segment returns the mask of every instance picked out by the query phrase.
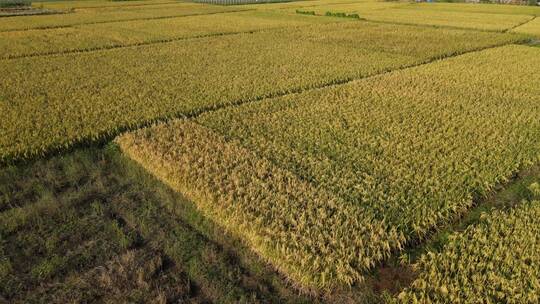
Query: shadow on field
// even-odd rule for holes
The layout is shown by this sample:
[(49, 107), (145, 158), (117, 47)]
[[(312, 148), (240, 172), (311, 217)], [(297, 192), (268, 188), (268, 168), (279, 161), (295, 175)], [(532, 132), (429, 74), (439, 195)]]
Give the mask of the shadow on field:
[(298, 295), (280, 278), (237, 241), (226, 235), (197, 212), (193, 204), (167, 188), (125, 157), (112, 144), (98, 148), (87, 148), (74, 151), (66, 155), (36, 161), (27, 165), (12, 165), (0, 169), (0, 302), (21, 303), (69, 303), (92, 302), (167, 303), (253, 302), (294, 303), (309, 302), (313, 300)]

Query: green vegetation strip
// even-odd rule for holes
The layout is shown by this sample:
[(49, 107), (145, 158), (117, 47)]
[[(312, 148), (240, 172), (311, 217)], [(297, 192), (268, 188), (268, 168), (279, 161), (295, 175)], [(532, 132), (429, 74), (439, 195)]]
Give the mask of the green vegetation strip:
[[(420, 274), (410, 287), (400, 294), (396, 302), (407, 303), (463, 303), (476, 302), (509, 303), (538, 303), (540, 299), (540, 239), (540, 201), (524, 202), (518, 207), (509, 211), (496, 211), (491, 214), (483, 214), (480, 223), (467, 229), (463, 232), (450, 235), (449, 242), (440, 253), (429, 253), (423, 256), (417, 265)], [(537, 192), (540, 186), (536, 184)]]
[[(58, 56), (0, 60), (0, 144), (0, 162), (35, 156), (70, 147), (79, 143), (99, 141), (117, 134), (123, 130), (161, 119), (195, 114), (225, 106), (349, 81), (353, 79), (423, 63), (434, 59), (474, 50), (523, 40), (522, 36), (509, 34), (475, 33), (469, 31), (447, 30), (355, 22), (312, 26), (255, 33), (207, 38), (145, 46)], [(243, 45), (232, 49), (230, 45)]]
[[(264, 257), (302, 286), (324, 289), (361, 281), (368, 270), (410, 241), (424, 237), (437, 226), (465, 212), (473, 203), (473, 198), (483, 196), (518, 170), (540, 161), (540, 107), (536, 101), (540, 89), (530, 80), (539, 63), (538, 49), (522, 46), (507, 46), (469, 54), (418, 67), (337, 86), (224, 109), (201, 115), (196, 121), (203, 126), (178, 121), (122, 136), (119, 141), (125, 151), (150, 171), (177, 189), (187, 194), (213, 219), (242, 236)], [(491, 69), (495, 63), (502, 68)]]
[(0, 0), (0, 8), (16, 8), (27, 7), (31, 6), (32, 2), (31, 0)]

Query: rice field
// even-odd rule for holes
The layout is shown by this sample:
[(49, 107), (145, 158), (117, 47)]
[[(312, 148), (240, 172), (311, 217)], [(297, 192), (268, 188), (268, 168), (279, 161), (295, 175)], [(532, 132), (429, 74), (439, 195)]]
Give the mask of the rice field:
[(495, 212), (491, 214), (484, 214), (481, 223), (461, 233), (452, 235), (449, 243), (440, 254), (431, 253), (423, 257), (418, 264), (420, 275), (410, 288), (399, 295), (398, 300), (402, 303), (428, 303), (439, 302), (448, 300), (454, 303), (463, 303), (471, 301), (490, 301), (496, 303), (537, 303), (540, 299), (538, 292), (540, 285), (538, 270), (540, 261), (538, 254), (538, 236), (539, 201), (525, 202), (520, 206), (507, 212)]
[(338, 18), (311, 18), (304, 16), (290, 16), (272, 12), (262, 12), (255, 11), (235, 14), (223, 13), (218, 19), (213, 15), (177, 17), (179, 18), (142, 20), (74, 26), (72, 27), (41, 30), (32, 30), (0, 33), (0, 46), (5, 51), (0, 55), (3, 59), (84, 51), (133, 46), (209, 36), (215, 36), (227, 34), (246, 33), (278, 28), (295, 27), (316, 24), (332, 23), (346, 21)]
[(536, 17), (536, 18), (525, 24), (517, 27), (513, 29), (513, 32), (528, 34), (533, 36), (536, 38), (540, 39), (540, 18)]
[(78, 0), (34, 2), (29, 10), (39, 15), (16, 16), (4, 9), (0, 18), (0, 243), (0, 303), (537, 303), (540, 287), (538, 283), (540, 231), (536, 230), (540, 185), (540, 106), (538, 30), (540, 6), (360, 0), (318, 0), (214, 4), (167, 0)]
[[(309, 287), (328, 288), (335, 284), (351, 285), (363, 279), (362, 274), (416, 237), (424, 237), (429, 230), (472, 207), (473, 195), (485, 195), (497, 184), (504, 181), (521, 167), (538, 162), (540, 143), (539, 105), (534, 103), (539, 92), (537, 87), (524, 81), (536, 72), (535, 64), (520, 65), (521, 60), (536, 53), (536, 49), (515, 46), (498, 48), (354, 82), (336, 88), (317, 90), (204, 114), (196, 120), (202, 127), (176, 122), (169, 125), (161, 125), (120, 138), (119, 142), (123, 150), (164, 181), (188, 196), (225, 226), (240, 229), (256, 250), (294, 280)], [(288, 203), (266, 195), (264, 189), (274, 195), (280, 188), (274, 184), (283, 184)], [(501, 81), (500, 74), (509, 75), (515, 87), (506, 87)], [(439, 91), (440, 83), (453, 83), (454, 90)], [(497, 62), (508, 68), (494, 71), (486, 68)], [(317, 193), (314, 189), (327, 191), (321, 197), (309, 198), (308, 193)], [(490, 91), (475, 90), (487, 82), (491, 84)], [(306, 185), (295, 185), (295, 178), (315, 188), (305, 190)], [(253, 211), (253, 195), (259, 203)]]
[(198, 15), (243, 10), (235, 7), (217, 6), (209, 6), (187, 2), (183, 3), (182, 2), (171, 4), (164, 4), (152, 6), (136, 6), (120, 9), (113, 7), (86, 9), (65, 10), (63, 14), (58, 14), (38, 16), (22, 16), (15, 18), (3, 18), (0, 24), (0, 32), (15, 31), (21, 31), (35, 29), (62, 28), (85, 24), (113, 23), (121, 21), (153, 19), (168, 18), (193, 15)]
[(507, 9), (492, 5), (469, 5), (434, 3), (413, 4), (405, 2), (360, 2), (358, 3), (334, 4), (311, 7), (306, 7), (306, 10), (312, 11), (321, 16), (328, 12), (338, 13), (357, 14), (362, 18), (372, 21), (430, 26), (463, 28), (490, 31), (506, 31), (532, 20), (540, 14), (540, 8), (532, 7), (513, 7)]
[[(169, 117), (189, 116), (213, 108), (360, 78), (390, 70), (480, 48), (520, 41), (524, 37), (517, 35), (484, 33), (476, 34), (466, 31), (444, 30), (446, 43), (441, 43), (440, 31), (428, 28), (422, 30), (412, 27), (354, 22), (311, 26), (197, 39), (131, 48), (121, 48), (97, 52), (75, 53), (62, 56), (48, 56), (2, 60), (0, 66), (5, 72), (1, 77), (0, 89), (4, 99), (11, 102), (0, 104), (1, 128), (6, 131), (0, 134), (0, 158), (7, 160), (27, 157), (83, 142), (96, 141), (130, 127)], [(241, 50), (230, 49), (230, 45), (244, 45)], [(219, 80), (220, 86), (215, 86), (213, 80)], [(42, 109), (36, 113), (29, 108)], [(84, 77), (84, 85), (78, 81)]]

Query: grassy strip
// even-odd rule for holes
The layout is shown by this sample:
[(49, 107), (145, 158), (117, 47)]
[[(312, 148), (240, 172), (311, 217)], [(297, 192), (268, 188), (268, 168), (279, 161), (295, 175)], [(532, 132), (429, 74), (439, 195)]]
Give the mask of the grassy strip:
[(325, 16), (330, 17), (349, 18), (356, 19), (360, 19), (360, 16), (356, 13), (350, 13), (350, 14), (342, 12), (335, 12), (327, 11), (325, 14)]
[(299, 10), (297, 8), (295, 12), (298, 14), (308, 15), (312, 15), (315, 16), (315, 12), (313, 11), (309, 11)]
[(105, 263), (85, 271), (74, 272), (63, 279), (44, 283), (26, 294), (20, 302), (25, 303), (92, 303), (96, 302), (107, 303), (175, 303), (179, 302), (196, 303), (207, 303), (208, 300), (204, 297), (182, 269), (176, 265), (161, 251), (145, 247), (126, 251), (120, 255), (115, 256)]
[[(53, 279), (61, 278), (74, 271), (83, 271), (93, 265), (101, 263), (129, 247), (135, 240), (133, 235), (126, 231), (113, 219), (104, 218), (102, 214), (98, 213), (100, 201), (96, 200), (78, 208), (63, 208), (54, 212), (48, 211), (43, 211), (40, 217), (34, 215), (32, 221), (18, 227), (16, 231), (5, 230), (4, 225), (0, 231), (1, 240), (3, 244), (3, 253), (1, 259), (5, 262), (0, 280), (0, 294), (6, 299), (15, 301), (20, 297), (43, 282)], [(60, 202), (66, 197), (59, 197)], [(4, 224), (5, 217), (0, 220)]]
[[(5, 72), (0, 77), (0, 160), (4, 161), (32, 157), (60, 149), (65, 149), (82, 142), (95, 142), (124, 130), (159, 119), (189, 115), (225, 106), (339, 83), (468, 51), (523, 40), (522, 36), (435, 29), (353, 22), (313, 26), (215, 38), (207, 38), (160, 45), (44, 58), (24, 58), (13, 60), (0, 60), (0, 65)], [(229, 45), (243, 45), (241, 49), (231, 49)], [(84, 85), (80, 86), (80, 79), (85, 79)], [(220, 79), (219, 85), (215, 85), (215, 79)], [(251, 56), (255, 51), (259, 56)]]

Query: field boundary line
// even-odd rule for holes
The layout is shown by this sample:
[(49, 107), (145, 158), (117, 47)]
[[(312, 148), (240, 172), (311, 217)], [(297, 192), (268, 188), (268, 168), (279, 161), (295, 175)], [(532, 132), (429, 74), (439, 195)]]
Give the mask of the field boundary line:
[[(520, 198), (508, 200), (504, 198), (504, 194), (514, 186), (521, 184), (526, 184), (527, 180), (539, 175), (540, 173), (540, 161), (531, 165), (518, 168), (508, 181), (498, 183), (485, 197), (479, 196), (473, 197), (472, 205), (462, 213), (455, 214), (448, 222), (440, 224), (435, 227), (428, 232), (425, 237), (413, 239), (407, 244), (406, 244), (401, 252), (394, 253), (390, 258), (376, 266), (373, 270), (374, 273), (385, 267), (390, 268), (403, 268), (411, 271), (414, 264), (425, 254), (429, 252), (439, 253), (443, 250), (440, 237), (446, 234), (462, 233), (468, 228), (479, 224), (481, 219), (480, 214), (484, 212), (491, 214), (495, 211), (507, 211), (521, 206), (525, 200), (525, 194), (519, 194)], [(403, 280), (399, 280), (401, 284), (399, 290), (402, 291), (411, 286), (412, 281), (404, 282)], [(400, 254), (407, 257), (407, 262), (403, 265), (399, 262)], [(442, 245), (448, 244), (447, 239)], [(418, 273), (414, 272), (414, 277), (416, 277)]]
[(32, 28), (16, 29), (0, 30), (0, 33), (17, 32), (35, 31), (44, 30), (58, 29), (67, 28), (71, 28), (79, 26), (115, 23), (137, 21), (155, 20), (166, 19), (170, 19), (187, 17), (200, 16), (211, 15), (232, 13), (247, 12), (256, 11), (256, 9), (245, 9), (241, 10), (225, 11), (220, 12), (198, 13), (184, 15), (166, 16), (155, 17), (139, 18), (126, 19), (120, 20), (109, 20), (93, 22), (83, 23), (79, 23), (68, 25), (47, 26)]
[(535, 20), (539, 16), (532, 16), (531, 14), (532, 18), (526, 21), (512, 27), (508, 28), (502, 32), (507, 33), (513, 31), (513, 30), (518, 28), (531, 22)]

